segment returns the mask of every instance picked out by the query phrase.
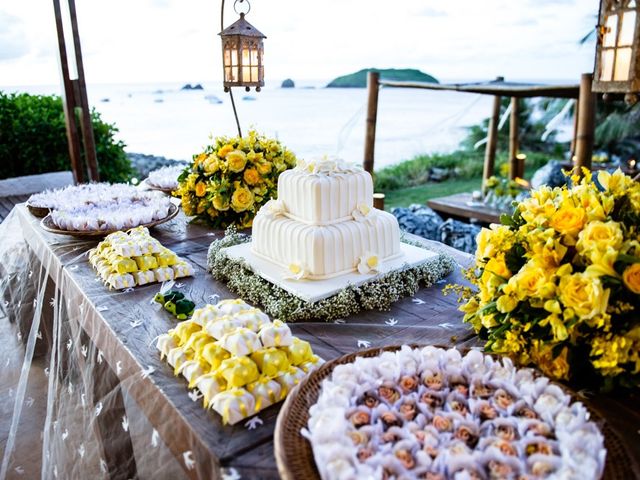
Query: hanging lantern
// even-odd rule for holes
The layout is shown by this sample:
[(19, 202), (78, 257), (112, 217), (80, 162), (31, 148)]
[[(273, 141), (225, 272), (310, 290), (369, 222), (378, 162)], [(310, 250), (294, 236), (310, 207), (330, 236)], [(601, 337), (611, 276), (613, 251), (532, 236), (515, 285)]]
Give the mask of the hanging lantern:
[[(248, 92), (252, 86), (259, 92), (264, 85), (263, 40), (267, 37), (245, 20), (245, 15), (250, 9), (250, 5), (247, 12), (240, 13), (240, 18), (234, 23), (219, 33), (222, 39), (224, 80), (223, 85), (226, 93), (232, 87), (245, 87)], [(239, 3), (244, 3), (248, 4), (248, 0), (236, 0), (234, 7)]]
[(593, 91), (600, 92), (619, 92), (633, 95), (640, 92), (640, 4), (638, 0), (601, 0), (599, 17), (598, 34)]

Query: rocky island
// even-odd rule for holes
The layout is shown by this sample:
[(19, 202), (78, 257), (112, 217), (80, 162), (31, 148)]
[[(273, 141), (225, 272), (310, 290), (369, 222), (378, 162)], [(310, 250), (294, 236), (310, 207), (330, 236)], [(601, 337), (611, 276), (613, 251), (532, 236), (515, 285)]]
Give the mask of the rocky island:
[(428, 74), (416, 69), (387, 69), (367, 68), (354, 73), (338, 77), (331, 81), (326, 88), (366, 88), (367, 82), (367, 76), (368, 72), (373, 71), (379, 72), (381, 80), (407, 81), (439, 83), (437, 79)]

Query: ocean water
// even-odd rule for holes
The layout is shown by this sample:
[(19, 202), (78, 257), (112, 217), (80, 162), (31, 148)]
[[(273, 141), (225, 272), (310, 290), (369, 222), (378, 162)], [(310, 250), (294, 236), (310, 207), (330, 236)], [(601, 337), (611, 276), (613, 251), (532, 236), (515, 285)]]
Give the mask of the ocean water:
[[(87, 85), (89, 103), (100, 112), (104, 120), (115, 123), (119, 130), (117, 138), (125, 142), (127, 151), (164, 156), (170, 158), (187, 160), (209, 142), (210, 135), (233, 135), (237, 133), (229, 95), (224, 93), (220, 84), (204, 83), (204, 90), (181, 90), (181, 84)], [(234, 88), (234, 96), (243, 133), (252, 128), (279, 139), (299, 157), (307, 159), (325, 154), (336, 155), (353, 162), (363, 162), (367, 89), (333, 89), (321, 88), (327, 82), (308, 82), (290, 90), (268, 85), (259, 93)], [(466, 134), (466, 127), (478, 123), (490, 114), (492, 96), (453, 92), (438, 92), (425, 90), (382, 88), (379, 95), (374, 167), (379, 168), (406, 160), (423, 153), (449, 152), (455, 149)], [(24, 91), (41, 94), (61, 93), (59, 85), (17, 88), (4, 88), (5, 91)]]

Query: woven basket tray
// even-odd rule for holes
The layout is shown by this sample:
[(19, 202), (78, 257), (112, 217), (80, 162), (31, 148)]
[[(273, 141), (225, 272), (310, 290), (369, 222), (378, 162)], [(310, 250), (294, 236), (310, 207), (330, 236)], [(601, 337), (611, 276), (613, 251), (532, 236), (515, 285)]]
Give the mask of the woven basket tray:
[[(301, 429), (307, 427), (309, 418), (309, 408), (317, 402), (322, 381), (329, 376), (336, 365), (350, 363), (357, 357), (374, 357), (385, 351), (397, 351), (401, 346), (389, 346), (369, 349), (342, 356), (326, 363), (306, 377), (288, 396), (279, 413), (274, 434), (275, 456), (279, 473), (283, 480), (315, 480), (320, 478), (313, 456), (311, 445), (300, 433)], [(593, 411), (581, 398), (580, 400), (590, 411), (592, 420), (597, 424), (604, 436), (607, 456), (603, 479), (612, 480), (640, 478), (633, 466), (633, 462), (617, 434), (611, 428), (608, 423)], [(560, 385), (571, 396), (573, 401), (578, 400), (574, 393)], [(461, 353), (466, 353), (469, 349), (461, 349)], [(421, 347), (412, 344), (412, 348)]]

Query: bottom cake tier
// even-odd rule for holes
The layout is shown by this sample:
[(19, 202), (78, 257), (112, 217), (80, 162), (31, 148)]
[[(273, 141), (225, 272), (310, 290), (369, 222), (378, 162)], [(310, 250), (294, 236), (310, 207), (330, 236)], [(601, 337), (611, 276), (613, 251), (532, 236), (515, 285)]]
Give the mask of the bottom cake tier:
[(323, 279), (335, 277), (355, 270), (361, 257), (368, 254), (376, 255), (381, 262), (400, 255), (400, 239), (398, 222), (394, 216), (384, 211), (378, 211), (374, 222), (368, 223), (352, 220), (324, 226), (313, 226), (281, 216), (273, 218), (258, 214), (253, 222), (252, 241), (252, 252), (287, 269), (291, 265), (298, 265), (305, 269), (305, 277), (311, 279)]

